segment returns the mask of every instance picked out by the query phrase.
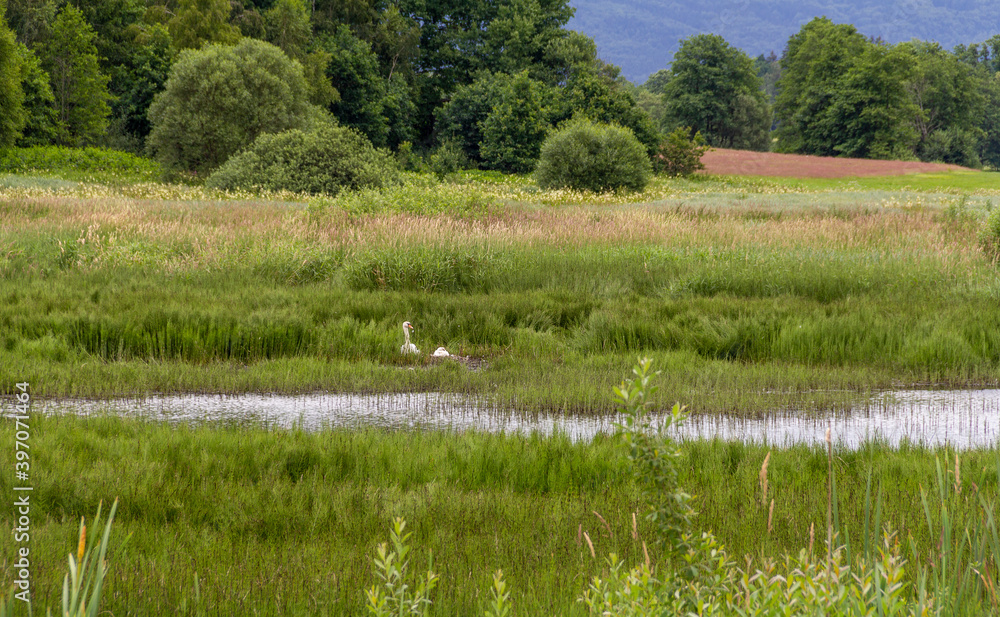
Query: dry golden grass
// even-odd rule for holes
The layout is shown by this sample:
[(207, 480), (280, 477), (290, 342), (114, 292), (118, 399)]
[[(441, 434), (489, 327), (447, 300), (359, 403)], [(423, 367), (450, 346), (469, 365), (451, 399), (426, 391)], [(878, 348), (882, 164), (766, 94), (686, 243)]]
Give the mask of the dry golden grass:
[(978, 256), (974, 229), (944, 225), (939, 210), (859, 203), (857, 209), (832, 215), (819, 211), (762, 212), (752, 204), (709, 210), (658, 205), (536, 207), (531, 205), (509, 205), (475, 216), (386, 213), (358, 216), (330, 208), (318, 214), (292, 202), (260, 199), (211, 199), (175, 200), (168, 190), (165, 197), (34, 195), (0, 191), (0, 233), (51, 236), (86, 247), (90, 262), (135, 264), (155, 261), (168, 270), (199, 268), (276, 253), (307, 256), (318, 251), (341, 251), (348, 254), (374, 247), (484, 247), (492, 250), (549, 248), (558, 250), (591, 247), (660, 246), (683, 250), (736, 250), (752, 247), (768, 250), (866, 251), (884, 255), (932, 256), (944, 262), (945, 271), (965, 267)]

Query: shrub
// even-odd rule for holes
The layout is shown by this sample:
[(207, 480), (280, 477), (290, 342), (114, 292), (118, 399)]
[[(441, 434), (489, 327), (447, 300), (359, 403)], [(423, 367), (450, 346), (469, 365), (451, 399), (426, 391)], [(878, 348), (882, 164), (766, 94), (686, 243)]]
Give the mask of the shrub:
[(399, 146), (396, 153), (396, 160), (399, 167), (402, 171), (420, 172), (425, 170), (426, 165), (420, 153), (414, 152), (412, 143), (408, 141), (404, 141)]
[(699, 170), (704, 169), (704, 165), (700, 159), (709, 148), (699, 131), (691, 138), (691, 129), (687, 127), (679, 127), (670, 133), (660, 147), (654, 162), (657, 170), (671, 176), (688, 176)]
[(658, 387), (651, 385), (652, 378), (660, 373), (651, 373), (651, 359), (641, 358), (633, 370), (634, 378), (628, 379), (613, 390), (625, 422), (617, 426), (629, 451), (629, 456), (643, 499), (649, 506), (647, 517), (657, 528), (657, 542), (666, 543), (676, 551), (688, 548), (686, 538), (694, 512), (691, 506), (692, 497), (679, 487), (677, 469), (682, 457), (681, 452), (664, 431), (671, 426), (683, 423), (687, 416), (684, 409), (675, 403), (669, 414), (662, 414), (659, 430), (654, 428), (649, 412), (652, 406), (649, 399), (655, 396)]
[(545, 84), (530, 78), (525, 71), (513, 77), (500, 91), (489, 115), (481, 122), (482, 140), (479, 148), (483, 168), (510, 173), (528, 173), (537, 163), (541, 146), (549, 130), (548, 111), (545, 105), (548, 94)]
[(295, 129), (276, 134), (261, 134), (249, 149), (231, 158), (207, 179), (207, 186), (224, 190), (243, 189), (287, 190), (296, 192), (336, 194), (345, 189), (377, 188), (395, 182), (398, 176), (398, 169), (391, 155), (381, 150), (376, 150), (366, 138), (354, 129), (327, 125), (308, 132)]
[(43, 172), (72, 176), (78, 176), (82, 174), (103, 174), (140, 180), (150, 180), (159, 173), (159, 166), (153, 161), (129, 153), (99, 148), (73, 148), (57, 146), (37, 146), (25, 148), (18, 148), (9, 150), (0, 156), (0, 172), (13, 173)]
[(250, 145), (259, 135), (307, 127), (312, 109), (308, 102), (309, 89), (304, 77), (302, 66), (289, 58), (277, 47), (255, 39), (245, 39), (235, 46), (215, 45), (181, 52), (172, 69), (163, 92), (157, 95), (147, 113), (152, 127), (147, 144), (168, 173), (187, 172), (210, 173), (234, 154)]
[(378, 556), (374, 559), (375, 573), (382, 585), (376, 584), (365, 591), (368, 612), (375, 617), (426, 616), (431, 603), (430, 598), (440, 576), (432, 571), (432, 561), (426, 573), (421, 575), (416, 573), (411, 574), (409, 557), (411, 549), (408, 543), (411, 533), (404, 533), (405, 521), (398, 517), (393, 520), (393, 527), (390, 533), (390, 543), (381, 543), (377, 548)]
[(648, 183), (651, 173), (651, 165), (645, 149), (629, 129), (614, 125), (594, 123), (586, 119), (574, 119), (565, 124), (545, 141), (542, 147), (539, 164), (536, 170), (536, 180), (541, 188), (568, 188), (600, 192), (624, 188), (636, 191), (642, 191)]
[(449, 175), (469, 167), (470, 163), (464, 152), (460, 143), (454, 140), (449, 139), (442, 142), (435, 152), (430, 157), (430, 168), (441, 182)]
[(918, 149), (919, 158), (924, 161), (948, 163), (967, 167), (978, 168), (982, 167), (982, 162), (977, 151), (979, 139), (975, 132), (955, 127), (951, 127), (947, 129), (941, 129), (931, 132)]

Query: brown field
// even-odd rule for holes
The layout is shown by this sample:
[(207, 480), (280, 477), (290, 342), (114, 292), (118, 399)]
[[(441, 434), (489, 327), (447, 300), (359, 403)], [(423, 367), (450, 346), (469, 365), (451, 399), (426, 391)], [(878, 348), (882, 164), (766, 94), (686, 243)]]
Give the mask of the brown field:
[(899, 175), (915, 173), (935, 173), (966, 168), (952, 164), (843, 158), (747, 151), (713, 148), (702, 157), (706, 173), (811, 178), (828, 178)]

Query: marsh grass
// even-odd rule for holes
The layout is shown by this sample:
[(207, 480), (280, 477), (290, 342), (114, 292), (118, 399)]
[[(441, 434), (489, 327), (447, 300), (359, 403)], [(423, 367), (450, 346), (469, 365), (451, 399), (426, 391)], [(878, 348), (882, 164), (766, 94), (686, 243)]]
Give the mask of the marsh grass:
[[(994, 384), (1000, 348), (996, 299), (1000, 293), (995, 267), (976, 245), (977, 228), (930, 209), (857, 207), (841, 211), (764, 211), (751, 204), (720, 209), (651, 206), (605, 207), (508, 205), (469, 217), (461, 212), (422, 214), (396, 210), (351, 216), (331, 206), (317, 212), (292, 201), (173, 201), (24, 196), (4, 198), (0, 207), (0, 280), (3, 374), (30, 369), (49, 394), (107, 395), (161, 388), (170, 391), (296, 390), (332, 387), (360, 390), (421, 388), (494, 394), (530, 409), (610, 410), (609, 375), (619, 374), (636, 353), (683, 358), (692, 366), (670, 384), (679, 395), (704, 394), (702, 409), (729, 410), (785, 382), (784, 390), (844, 387), (858, 391), (903, 383)], [(436, 371), (417, 377), (392, 373), (400, 363), (398, 326), (404, 319), (418, 324), (419, 345), (447, 348), (490, 360), (487, 377)], [(481, 180), (478, 191), (517, 179)]]
[[(435, 616), (481, 613), (497, 600), (488, 592), (500, 568), (516, 614), (578, 615), (587, 612), (578, 599), (592, 576), (605, 573), (604, 556), (612, 552), (630, 564), (659, 563), (665, 558), (653, 545), (654, 527), (642, 518), (643, 506), (621, 439), (605, 436), (583, 444), (555, 437), (371, 430), (307, 432), (207, 424), (174, 426), (113, 417), (33, 416), (33, 569), (37, 606), (56, 605), (65, 569), (66, 548), (79, 538), (79, 519), (111, 495), (121, 497), (108, 550), (114, 561), (105, 581), (103, 611), (142, 614), (172, 612), (183, 604), (188, 614), (226, 615), (253, 610), (262, 615), (365, 614), (364, 593), (374, 579), (371, 561), (396, 516), (406, 519), (417, 573), (425, 571), (429, 553), (440, 578), (432, 599)], [(827, 452), (821, 447), (766, 448), (741, 443), (699, 441), (681, 443), (685, 461), (678, 468), (678, 485), (696, 496), (694, 526), (712, 531), (734, 557), (751, 556), (756, 561), (808, 547), (810, 525), (822, 529), (827, 519)], [(903, 445), (897, 450), (872, 442), (855, 451), (834, 450), (840, 539), (849, 536), (855, 557), (880, 547), (879, 523), (864, 502), (881, 503), (881, 524), (891, 523), (900, 538), (911, 537), (929, 578), (958, 571), (963, 577), (975, 575), (968, 563), (992, 564), (990, 554), (955, 548), (945, 563), (939, 497), (928, 493), (929, 521), (921, 505), (921, 491), (935, 491), (936, 459), (955, 461), (954, 452)], [(981, 550), (993, 541), (976, 526), (990, 514), (998, 494), (996, 451), (981, 450), (961, 454), (957, 491), (953, 475), (944, 475), (952, 546), (965, 542), (965, 528)], [(768, 450), (768, 498), (774, 502), (772, 533), (767, 533), (768, 511), (760, 506), (760, 466)], [(12, 433), (0, 434), (0, 447), (11, 447)], [(0, 551), (11, 554), (10, 535), (0, 541)], [(910, 569), (906, 581), (919, 584), (918, 571)], [(10, 491), (9, 480), (0, 476), (0, 490)], [(927, 589), (941, 589), (928, 578)]]
[[(990, 197), (856, 188), (844, 183), (811, 189), (784, 180), (741, 178), (656, 179), (646, 193), (599, 196), (539, 191), (527, 178), (465, 171), (446, 183), (411, 173), (405, 185), (375, 194), (346, 193), (335, 199), (288, 195), (220, 194), (202, 188), (148, 184), (85, 185), (63, 192), (0, 188), (0, 377), (11, 384), (27, 371), (47, 394), (105, 395), (144, 392), (340, 389), (348, 391), (433, 390), (487, 394), (523, 410), (609, 411), (611, 382), (639, 352), (678, 366), (668, 386), (694, 404), (692, 411), (751, 411), (765, 405), (794, 406), (796, 393), (847, 388), (856, 399), (870, 389), (911, 384), (987, 385), (996, 383), (1000, 352), (1000, 284), (995, 266), (977, 245)], [(446, 348), (488, 361), (485, 374), (441, 370), (398, 356), (400, 322), (417, 324), (417, 346)], [(819, 394), (806, 405), (829, 409), (838, 395)]]
[(374, 249), (353, 257), (345, 272), (346, 283), (353, 290), (445, 292), (459, 293), (466, 292), (485, 294), (501, 285), (511, 269), (509, 257), (478, 247), (461, 249), (433, 246), (402, 249)]

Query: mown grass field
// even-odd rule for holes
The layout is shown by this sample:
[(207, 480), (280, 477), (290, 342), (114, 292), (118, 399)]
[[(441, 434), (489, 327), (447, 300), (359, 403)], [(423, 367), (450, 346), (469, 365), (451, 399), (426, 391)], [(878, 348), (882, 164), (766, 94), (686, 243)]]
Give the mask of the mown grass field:
[[(0, 393), (12, 395), (18, 382), (29, 382), (34, 397), (139, 395), (155, 392), (439, 391), (474, 394), (515, 409), (591, 414), (613, 410), (612, 388), (642, 354), (661, 371), (659, 405), (681, 401), (697, 413), (763, 414), (786, 407), (812, 411), (842, 408), (882, 388), (995, 386), (1000, 378), (1000, 276), (979, 242), (987, 214), (1000, 204), (1000, 177), (991, 173), (832, 180), (709, 177), (686, 180), (658, 179), (641, 195), (539, 191), (528, 178), (466, 173), (443, 183), (413, 175), (403, 187), (330, 199), (290, 195), (220, 194), (197, 187), (160, 185), (141, 174), (96, 165), (88, 170), (23, 169), (0, 180)], [(126, 419), (35, 418), (33, 422), (38, 606), (53, 606), (81, 516), (92, 516), (100, 499), (120, 498), (105, 609), (115, 614), (364, 614), (363, 590), (374, 582), (371, 558), (394, 516), (405, 516), (413, 533), (418, 564), (431, 552), (442, 577), (433, 615), (469, 615), (482, 609), (492, 572), (501, 567), (510, 582), (516, 615), (586, 614), (577, 599), (610, 551), (637, 563), (650, 533), (622, 447), (610, 437), (576, 445), (563, 438), (369, 431), (312, 433), (212, 426), (176, 428)], [(698, 529), (714, 529), (735, 558), (772, 556), (808, 546), (810, 525), (825, 526), (827, 458), (819, 448), (781, 448), (771, 454), (772, 515), (762, 502), (758, 476), (766, 450), (749, 444), (686, 443), (681, 485), (697, 496)], [(935, 482), (935, 456), (954, 468), (954, 452), (873, 445), (835, 457), (842, 527), (856, 539), (865, 529), (861, 508), (869, 475), (882, 492), (887, 520), (929, 560), (940, 533), (926, 524), (920, 498)], [(983, 517), (980, 500), (997, 498), (996, 451), (963, 453), (956, 492), (947, 499), (959, 520), (970, 525)], [(399, 354), (404, 319), (415, 324), (414, 341), (425, 353), (439, 345), (486, 362), (479, 370)], [(0, 560), (10, 560), (11, 538), (0, 540)], [(11, 430), (0, 441), (13, 453)], [(4, 495), (12, 479), (0, 475)]]

